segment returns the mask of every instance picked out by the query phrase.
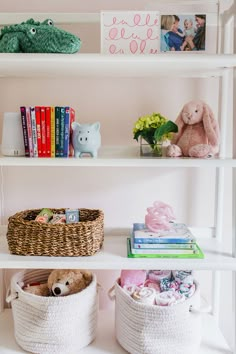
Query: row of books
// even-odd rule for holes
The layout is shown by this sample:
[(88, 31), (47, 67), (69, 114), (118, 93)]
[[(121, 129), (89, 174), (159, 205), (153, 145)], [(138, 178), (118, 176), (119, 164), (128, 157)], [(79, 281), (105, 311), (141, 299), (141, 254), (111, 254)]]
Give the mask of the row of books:
[(127, 253), (129, 258), (141, 258), (139, 257), (155, 258), (205, 258), (199, 246), (196, 241), (195, 237), (190, 230), (185, 224), (179, 223), (171, 223), (171, 228), (168, 230), (157, 232), (152, 232), (146, 228), (145, 224), (137, 223), (133, 225), (131, 237), (127, 239)]
[(56, 106), (56, 107), (41, 106), (29, 107), (21, 106), (20, 108), (25, 151), (25, 157), (66, 157), (73, 156), (73, 147), (71, 142), (72, 134), (71, 124), (75, 119), (75, 112), (73, 108), (67, 106), (63, 107)]

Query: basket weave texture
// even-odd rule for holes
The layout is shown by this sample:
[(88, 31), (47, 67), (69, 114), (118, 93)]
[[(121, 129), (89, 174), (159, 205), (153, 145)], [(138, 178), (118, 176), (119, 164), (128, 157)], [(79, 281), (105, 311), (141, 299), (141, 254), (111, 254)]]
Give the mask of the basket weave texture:
[[(104, 239), (104, 215), (101, 210), (93, 209), (79, 209), (80, 220), (78, 223), (66, 224), (58, 224), (40, 223), (34, 220), (41, 210), (42, 209), (34, 209), (30, 210), (26, 210), (15, 214), (8, 219), (8, 225), (7, 238), (9, 249), (11, 254), (22, 255), (49, 256), (89, 256), (95, 254), (102, 247)], [(65, 213), (65, 209), (50, 209), (56, 214), (61, 213)]]
[(23, 282), (27, 284), (34, 282), (45, 282), (47, 281), (50, 270), (32, 269), (34, 270), (26, 270), (16, 273), (11, 280), (11, 295), (13, 298), (11, 302), (14, 322), (14, 332), (16, 341), (22, 348), (28, 352), (40, 354), (72, 354), (79, 353), (81, 349), (85, 347), (94, 340), (96, 336), (98, 304), (97, 283), (95, 274), (93, 274), (93, 279), (89, 286), (79, 293), (61, 297), (44, 297), (35, 295), (28, 293), (21, 289), (19, 283)]
[(116, 282), (115, 287), (115, 294), (116, 302), (115, 317), (116, 337), (118, 341), (125, 350), (132, 354), (194, 354), (198, 353), (201, 340), (201, 315), (189, 311), (191, 306), (199, 310), (200, 306), (200, 292), (198, 283), (195, 281), (196, 290), (192, 297), (186, 300), (182, 303), (171, 306), (163, 306), (143, 304), (136, 301)]

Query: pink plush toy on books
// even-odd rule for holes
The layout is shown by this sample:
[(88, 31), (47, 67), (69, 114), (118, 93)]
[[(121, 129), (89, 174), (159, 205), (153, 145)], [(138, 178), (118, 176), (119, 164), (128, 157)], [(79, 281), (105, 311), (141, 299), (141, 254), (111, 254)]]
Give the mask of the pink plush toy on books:
[(191, 101), (186, 103), (175, 122), (178, 126), (178, 133), (174, 134), (171, 144), (167, 149), (167, 156), (173, 157), (185, 156), (203, 158), (210, 157), (216, 155), (219, 151), (219, 126), (210, 107), (204, 101)]
[(148, 229), (153, 232), (157, 232), (161, 230), (167, 230), (171, 229), (171, 227), (170, 220), (171, 222), (175, 218), (173, 210), (171, 206), (160, 201), (155, 201), (152, 207), (148, 207), (147, 210), (147, 214), (145, 217), (145, 223)]

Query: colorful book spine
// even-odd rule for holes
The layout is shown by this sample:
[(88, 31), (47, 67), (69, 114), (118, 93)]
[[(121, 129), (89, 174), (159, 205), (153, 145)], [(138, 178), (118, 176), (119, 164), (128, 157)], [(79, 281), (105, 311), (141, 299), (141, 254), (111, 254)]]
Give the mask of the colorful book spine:
[(51, 157), (51, 107), (45, 107), (45, 118), (46, 136), (46, 157)]
[(148, 255), (157, 254), (155, 255), (162, 254), (172, 255), (189, 254), (195, 254), (197, 250), (193, 249), (173, 249), (175, 250), (169, 249), (142, 249), (142, 250), (131, 248), (132, 255), (133, 254), (137, 254)]
[(58, 107), (55, 107), (55, 155), (56, 157), (60, 157), (60, 107), (56, 106)]
[(162, 243), (164, 244), (156, 243), (157, 244), (152, 243), (146, 244), (148, 243), (143, 244), (141, 243), (137, 243), (133, 242), (132, 245), (133, 248), (138, 249), (193, 249), (195, 246), (194, 242), (192, 245), (191, 243), (187, 244), (183, 243), (184, 244), (172, 243), (174, 244), (168, 243)]
[(51, 107), (51, 157), (55, 158), (55, 108), (53, 107)]
[(41, 111), (40, 109), (41, 115), (41, 137), (42, 145), (41, 143), (42, 151), (42, 157), (46, 157), (46, 122), (45, 107), (41, 107)]
[(28, 135), (29, 151), (29, 155), (30, 157), (34, 157), (33, 149), (33, 145), (32, 128), (31, 119), (30, 108), (28, 107), (26, 107), (26, 115), (27, 129)]
[(161, 230), (158, 232), (153, 232), (146, 228), (140, 229), (142, 228), (136, 228), (138, 224), (134, 224), (133, 229), (132, 237), (135, 243), (188, 243), (192, 243), (196, 241), (196, 239), (194, 236), (185, 224), (177, 223), (172, 223), (170, 229), (168, 230)]
[(42, 146), (41, 129), (41, 108), (38, 106), (36, 106), (35, 109), (36, 122), (37, 136), (37, 141), (38, 153), (38, 157), (42, 157)]
[(69, 147), (70, 129), (70, 107), (65, 107), (65, 112), (64, 129), (64, 142), (63, 153), (63, 157), (68, 157), (69, 155)]
[(63, 157), (64, 149), (64, 145), (65, 129), (65, 107), (61, 107), (60, 112), (60, 122), (59, 143), (59, 156), (62, 157)]
[(21, 114), (22, 128), (24, 142), (25, 152), (25, 156), (28, 157), (30, 156), (29, 150), (28, 135), (27, 129), (26, 112), (26, 107), (22, 106), (21, 105), (20, 110)]
[(150, 253), (146, 254), (142, 252), (143, 253), (138, 254), (132, 253), (131, 247), (131, 243), (130, 238), (127, 238), (127, 254), (128, 258), (196, 258), (200, 259), (204, 258), (204, 255), (202, 251), (198, 245), (196, 243), (196, 251), (193, 253), (182, 253), (184, 252), (178, 253), (174, 252), (173, 254), (169, 253), (158, 253), (160, 254), (154, 253)]
[(177, 243), (175, 244), (195, 243), (196, 240), (195, 239), (185, 238), (178, 239), (168, 238), (139, 238), (135, 237), (134, 239), (133, 237), (134, 243), (141, 244), (156, 244)]
[(35, 107), (30, 107), (31, 120), (32, 130), (32, 134), (33, 150), (33, 155), (34, 157), (38, 157), (38, 153), (37, 138), (37, 129), (36, 122)]
[(72, 108), (70, 108), (70, 129), (69, 146), (69, 156), (72, 157), (74, 156), (74, 150), (72, 142), (72, 135), (73, 131), (72, 128), (72, 124), (75, 120), (75, 110)]

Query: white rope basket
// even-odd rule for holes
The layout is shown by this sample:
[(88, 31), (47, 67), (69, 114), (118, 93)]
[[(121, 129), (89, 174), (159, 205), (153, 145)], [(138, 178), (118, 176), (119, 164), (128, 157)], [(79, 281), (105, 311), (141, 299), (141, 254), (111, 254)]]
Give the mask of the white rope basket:
[(33, 353), (42, 354), (49, 354), (53, 353), (62, 354), (74, 354), (94, 340), (96, 334), (98, 301), (96, 276), (93, 274), (93, 279), (89, 286), (82, 291), (72, 295), (61, 297), (43, 297), (27, 293), (21, 289), (18, 283), (46, 282), (49, 274), (51, 270), (26, 270), (13, 275), (11, 282), (11, 299), (14, 322), (15, 336), (17, 343), (25, 350)]
[(115, 315), (116, 337), (121, 346), (131, 354), (189, 354), (198, 353), (201, 340), (201, 326), (200, 303), (200, 292), (198, 283), (195, 282), (196, 290), (193, 296), (181, 303), (171, 306), (166, 307), (162, 306), (144, 304), (136, 301), (120, 287), (117, 281), (115, 287), (115, 292), (116, 306)]

